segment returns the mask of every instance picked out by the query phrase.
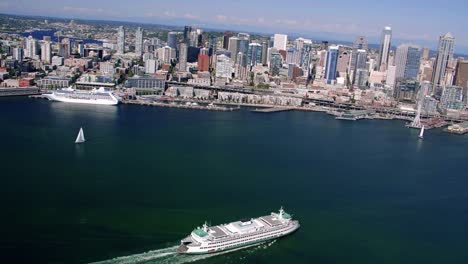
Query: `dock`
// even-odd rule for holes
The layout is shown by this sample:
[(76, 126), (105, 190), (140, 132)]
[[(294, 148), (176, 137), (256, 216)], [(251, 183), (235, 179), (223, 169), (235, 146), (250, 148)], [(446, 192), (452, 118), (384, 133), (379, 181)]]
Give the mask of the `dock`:
[(0, 88), (0, 97), (15, 96), (22, 96), (37, 95), (41, 94), (41, 92), (39, 88), (32, 87), (29, 87), (25, 88)]
[(141, 105), (147, 106), (166, 107), (170, 108), (189, 109), (201, 110), (216, 111), (234, 111), (240, 109), (238, 108), (231, 108), (213, 105), (207, 105), (189, 104), (165, 103), (153, 101), (137, 100), (126, 100), (128, 101), (123, 101), (124, 104)]
[(270, 107), (272, 108), (268, 108), (258, 109), (252, 110), (252, 112), (261, 113), (273, 113), (287, 111), (291, 111), (297, 109), (293, 107)]

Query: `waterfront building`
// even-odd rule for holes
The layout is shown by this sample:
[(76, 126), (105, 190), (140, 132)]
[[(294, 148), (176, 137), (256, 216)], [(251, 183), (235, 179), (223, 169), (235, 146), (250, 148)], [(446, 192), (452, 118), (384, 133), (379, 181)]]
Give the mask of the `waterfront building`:
[(62, 77), (56, 76), (47, 76), (47, 77), (37, 80), (36, 83), (37, 87), (41, 89), (56, 89), (65, 88), (69, 87), (70, 83), (70, 79)]
[(392, 31), (391, 27), (385, 27), (382, 33), (379, 52), (377, 59), (377, 70), (380, 71), (384, 71), (388, 69), (389, 61), (389, 57), (391, 46), (392, 35)]
[(257, 43), (251, 43), (250, 45), (249, 43), (247, 54), (247, 64), (251, 66), (255, 66), (258, 64), (262, 64), (262, 54), (263, 48), (262, 50), (262, 45)]
[(288, 38), (288, 36), (284, 34), (275, 34), (274, 37), (274, 42), (273, 47), (277, 49), (278, 50), (286, 50), (287, 46)]
[(328, 48), (325, 70), (325, 79), (328, 84), (331, 84), (336, 81), (337, 75), (337, 67), (339, 52), (339, 47), (337, 46), (332, 46)]
[(167, 46), (169, 46), (171, 48), (176, 49), (177, 47), (177, 43), (178, 33), (176, 32), (169, 32), (167, 36)]
[(186, 72), (187, 70), (187, 63), (188, 49), (188, 45), (185, 43), (180, 43), (179, 48), (179, 59), (178, 70), (181, 72)]
[(463, 100), (463, 88), (458, 86), (448, 86), (444, 88), (440, 102), (440, 108), (444, 110), (450, 109), (455, 110), (460, 110), (464, 107)]
[(121, 26), (118, 28), (117, 39), (117, 53), (120, 54), (124, 54), (125, 52), (125, 30), (123, 26)]
[(418, 75), (419, 69), (421, 52), (419, 47), (407, 44), (403, 44), (398, 47), (396, 52), (395, 59), (396, 72), (395, 75), (396, 80), (409, 79), (416, 79)]
[(436, 87), (444, 85), (445, 81), (445, 75), (446, 71), (449, 61), (453, 58), (454, 48), (454, 44), (455, 40), (451, 33), (447, 33), (444, 35), (439, 37), (439, 42), (437, 52), (436, 60), (434, 65), (434, 69), (432, 79), (432, 81), (434, 88), (433, 90), (436, 90)]
[(151, 89), (160, 89), (164, 90), (166, 82), (165, 79), (161, 79), (152, 77), (146, 77), (134, 76), (136, 77), (132, 77), (128, 78), (125, 84), (125, 87), (128, 88)]
[(138, 56), (142, 56), (143, 52), (143, 30), (140, 28), (142, 27), (138, 27), (135, 34), (135, 52)]
[(428, 95), (427, 94), (423, 100), (423, 104), (422, 109), (425, 114), (437, 114), (437, 109), (438, 101), (432, 97)]

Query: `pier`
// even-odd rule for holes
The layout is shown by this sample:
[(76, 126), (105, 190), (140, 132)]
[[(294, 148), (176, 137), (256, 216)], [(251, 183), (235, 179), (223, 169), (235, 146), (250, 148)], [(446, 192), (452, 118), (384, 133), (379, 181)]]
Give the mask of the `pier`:
[(171, 108), (188, 109), (202, 110), (217, 111), (233, 111), (238, 109), (240, 108), (231, 108), (213, 105), (200, 105), (193, 103), (187, 102), (190, 104), (165, 103), (153, 101), (137, 100), (126, 100), (128, 101), (123, 101), (124, 104), (141, 105), (148, 106), (167, 107)]
[(27, 87), (29, 88), (0, 88), (0, 97), (15, 96), (22, 96), (37, 95), (41, 94), (41, 92), (39, 88), (31, 87)]
[(252, 112), (261, 113), (273, 113), (287, 111), (295, 110), (297, 108), (291, 107), (270, 107), (272, 108), (268, 108), (258, 109), (252, 110)]

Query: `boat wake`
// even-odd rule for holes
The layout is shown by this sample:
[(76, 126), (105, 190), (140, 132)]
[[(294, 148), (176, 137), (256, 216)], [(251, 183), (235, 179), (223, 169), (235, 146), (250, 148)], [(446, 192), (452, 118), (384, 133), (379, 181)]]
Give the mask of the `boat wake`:
[[(176, 251), (179, 246), (173, 246), (167, 248), (149, 251), (144, 253), (115, 258), (107, 260), (95, 262), (89, 264), (154, 264), (179, 264), (195, 262), (201, 260), (225, 254), (242, 249), (242, 248), (235, 249), (230, 251), (226, 251), (217, 253), (200, 255), (192, 255), (178, 254)], [(266, 243), (251, 246), (246, 248), (251, 248), (246, 252), (250, 254), (259, 249), (265, 249), (271, 246), (275, 241), (274, 239), (273, 241)]]

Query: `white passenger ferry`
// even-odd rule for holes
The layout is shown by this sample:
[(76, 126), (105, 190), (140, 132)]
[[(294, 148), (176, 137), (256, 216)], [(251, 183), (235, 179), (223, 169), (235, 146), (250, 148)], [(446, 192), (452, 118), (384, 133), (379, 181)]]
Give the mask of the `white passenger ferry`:
[(206, 223), (200, 228), (194, 229), (189, 236), (182, 240), (177, 252), (183, 254), (203, 254), (235, 250), (253, 246), (287, 235), (297, 230), (300, 226), (299, 222), (295, 220), (281, 208), (278, 213), (271, 213), (270, 215), (248, 220), (244, 220), (216, 226), (209, 227)]
[(44, 95), (50, 100), (63, 102), (70, 103), (91, 104), (104, 105), (116, 105), (119, 103), (119, 99), (111, 92), (104, 89), (105, 88), (95, 89), (88, 91), (77, 90), (70, 88), (66, 88), (64, 89), (60, 89)]

